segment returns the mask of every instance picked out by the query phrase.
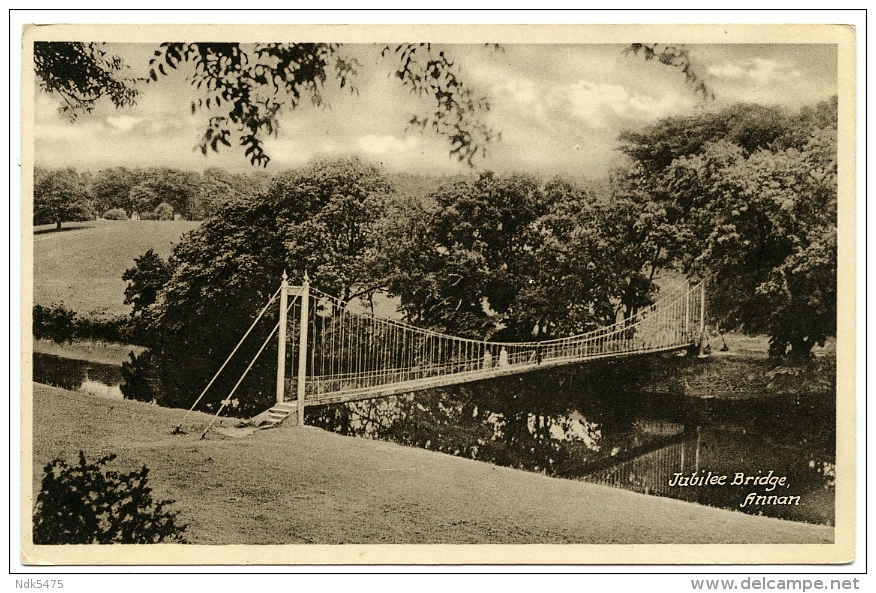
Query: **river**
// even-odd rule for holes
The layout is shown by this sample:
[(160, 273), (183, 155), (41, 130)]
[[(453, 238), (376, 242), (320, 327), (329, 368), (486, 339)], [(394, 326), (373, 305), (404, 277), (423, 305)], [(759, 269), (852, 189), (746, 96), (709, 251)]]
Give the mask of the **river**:
[[(581, 480), (743, 512), (826, 525), (834, 525), (835, 457), (835, 411), (833, 398), (826, 395), (769, 396), (744, 399), (709, 399), (645, 391), (631, 376), (628, 363), (620, 361), (544, 371), (375, 400), (307, 408), (307, 424), (350, 436), (385, 440), (561, 478)], [(38, 354), (34, 355), (34, 381), (106, 397), (121, 398), (121, 367)]]

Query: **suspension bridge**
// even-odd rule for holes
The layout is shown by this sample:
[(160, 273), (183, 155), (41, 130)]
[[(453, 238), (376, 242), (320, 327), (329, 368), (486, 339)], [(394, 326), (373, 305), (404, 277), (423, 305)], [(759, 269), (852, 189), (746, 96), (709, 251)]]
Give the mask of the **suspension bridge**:
[(685, 283), (623, 321), (582, 334), (550, 340), (519, 342), (495, 342), (464, 338), (436, 332), (375, 314), (360, 303), (343, 301), (310, 286), (306, 276), (302, 285), (289, 286), (285, 273), (281, 284), (193, 406), (194, 408), (262, 317), (275, 306), (280, 313), (276, 324), (228, 397), (223, 402), (223, 408), (273, 337), (278, 336), (276, 404), (259, 418), (264, 426), (274, 426), (297, 414), (297, 424), (304, 425), (304, 406), (354, 401), (471, 382), (565, 365), (675, 350), (702, 344), (704, 339), (705, 285)]

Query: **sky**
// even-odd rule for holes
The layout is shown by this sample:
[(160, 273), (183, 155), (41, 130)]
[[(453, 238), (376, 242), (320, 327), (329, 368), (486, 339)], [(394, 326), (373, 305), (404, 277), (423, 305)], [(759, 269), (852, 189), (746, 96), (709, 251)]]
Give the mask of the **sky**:
[[(488, 98), (492, 107), (485, 119), (501, 136), (474, 165), (475, 171), (518, 172), (595, 179), (604, 177), (624, 159), (617, 149), (620, 131), (640, 128), (665, 117), (695, 114), (701, 102), (678, 70), (624, 54), (624, 45), (590, 44), (560, 45), (505, 44), (498, 51), (479, 45), (455, 45), (443, 47), (458, 66), (461, 78), (477, 93)], [(272, 174), (316, 159), (356, 155), (392, 171), (419, 174), (457, 174), (471, 170), (450, 156), (448, 140), (428, 132), (407, 129), (409, 117), (423, 110), (424, 104), (390, 76), (393, 61), (380, 57), (382, 45), (349, 44), (342, 50), (360, 61), (360, 71), (355, 80), (356, 95), (328, 84), (324, 94), (328, 106), (315, 108), (306, 101), (294, 111), (282, 112), (278, 134), (264, 143), (271, 160), (266, 170)], [(243, 172), (255, 169), (237, 145), (205, 156), (195, 146), (213, 111), (202, 110), (193, 115), (189, 104), (200, 95), (187, 80), (185, 67), (169, 76), (139, 87), (142, 92), (136, 106), (117, 109), (106, 100), (74, 122), (59, 112), (61, 98), (35, 90), (35, 163), (47, 167), (73, 167), (95, 171), (112, 166), (140, 167), (165, 166), (201, 171), (212, 166)], [(771, 44), (705, 45), (688, 45), (694, 67), (714, 93), (713, 109), (740, 102), (785, 106), (792, 109), (824, 100), (837, 93), (837, 53), (835, 45)], [(107, 44), (106, 50), (123, 58), (133, 76), (145, 76), (156, 44)]]

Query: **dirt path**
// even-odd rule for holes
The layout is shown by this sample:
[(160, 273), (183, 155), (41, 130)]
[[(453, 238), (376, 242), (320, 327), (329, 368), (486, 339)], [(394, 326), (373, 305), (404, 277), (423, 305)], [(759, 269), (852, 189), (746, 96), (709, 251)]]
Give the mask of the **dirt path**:
[(213, 431), (204, 442), (197, 439), (208, 417), (197, 413), (184, 427), (189, 434), (174, 437), (169, 432), (181, 420), (183, 412), (135, 402), (113, 401), (36, 384), (34, 388), (33, 486), (38, 487), (43, 465), (59, 455), (72, 460), (81, 448), (89, 459), (112, 452), (118, 455), (113, 468), (126, 471), (147, 464), (156, 497), (175, 500), (173, 507), (189, 525), (188, 540), (197, 544), (380, 543), (629, 543), (832, 543), (834, 528), (757, 517), (575, 481), (558, 479), (393, 444), (345, 437), (312, 428), (263, 430), (237, 439)]

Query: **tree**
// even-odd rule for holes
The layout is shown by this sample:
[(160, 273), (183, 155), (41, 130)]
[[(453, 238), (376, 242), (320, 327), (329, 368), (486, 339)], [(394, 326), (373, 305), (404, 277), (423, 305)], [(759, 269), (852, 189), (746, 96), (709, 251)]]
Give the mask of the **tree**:
[(92, 186), (96, 211), (102, 213), (115, 208), (128, 209), (129, 204), (128, 199), (131, 189), (136, 183), (134, 174), (124, 167), (113, 167), (108, 169), (100, 170), (95, 176)]
[(244, 199), (265, 193), (269, 188), (271, 179), (265, 172), (257, 171), (253, 174), (233, 174), (217, 168), (208, 168), (202, 174), (190, 215), (193, 220), (200, 220), (212, 216), (225, 205), (238, 202)]
[(376, 243), (378, 221), (382, 218), (391, 189), (379, 170), (356, 159), (325, 161), (304, 169), (287, 172), (275, 178), (265, 197), (284, 204), (284, 237), (289, 269), (307, 271), (322, 290), (345, 301), (355, 297), (370, 294), (384, 283), (383, 278), (373, 277), (371, 261)]
[(633, 158), (633, 165), (620, 176), (621, 192), (656, 214), (655, 232), (661, 235), (660, 244), (684, 273), (711, 276), (711, 306), (719, 324), (740, 325), (751, 331), (767, 331), (772, 338), (772, 353), (807, 356), (813, 344), (820, 342), (835, 328), (836, 300), (836, 114), (834, 101), (791, 117), (775, 109), (741, 106), (699, 117), (666, 119), (642, 132), (624, 134), (624, 151)]
[(154, 210), (160, 203), (165, 202), (170, 205), (175, 213), (181, 214), (187, 218), (191, 218), (191, 214), (201, 181), (200, 175), (194, 172), (162, 167), (152, 167), (144, 171), (141, 178), (141, 184), (150, 190), (154, 197), (154, 202), (149, 210)]
[(165, 221), (170, 221), (174, 220), (174, 210), (172, 206), (166, 202), (163, 202), (157, 206), (154, 213), (158, 220)]
[(486, 172), (475, 181), (462, 181), (442, 187), (430, 199), (433, 205), (411, 221), (400, 219), (401, 228), (396, 229), (387, 246), (394, 251), (390, 291), (401, 298), (402, 307), (410, 320), (437, 329), (480, 338), (493, 333), (498, 324), (512, 324), (515, 299), (525, 279), (524, 270), (531, 269), (533, 247), (539, 236), (533, 223), (548, 210), (551, 196), (544, 193), (544, 187), (533, 177), (516, 176), (503, 179)]
[(124, 304), (132, 306), (131, 317), (135, 319), (141, 318), (149, 308), (156, 302), (159, 292), (166, 284), (170, 276), (170, 272), (166, 263), (152, 248), (140, 256), (134, 259), (135, 266), (126, 270), (121, 278), (128, 283), (125, 292)]
[(160, 198), (152, 188), (145, 184), (140, 183), (131, 187), (128, 198), (128, 206), (127, 210), (129, 215), (140, 214), (153, 211), (160, 201)]
[(649, 242), (642, 243), (622, 226), (634, 227), (632, 214), (609, 203), (599, 203), (589, 192), (558, 180), (546, 181), (524, 176), (499, 177), (488, 173), (473, 181), (459, 181), (436, 191), (426, 203), (414, 201), (392, 215), (382, 250), (391, 292), (400, 297), (402, 308), (410, 321), (451, 333), (482, 339), (492, 337), (514, 340), (542, 339), (579, 333), (614, 322), (619, 310), (629, 314), (645, 303), (656, 286), (642, 287), (638, 279), (653, 253)]
[[(284, 270), (296, 282), (307, 272), (314, 287), (345, 300), (372, 292), (379, 287), (373, 266), (369, 265), (379, 221), (390, 192), (378, 169), (354, 159), (320, 164), (279, 176), (265, 195), (248, 198), (227, 205), (177, 245), (168, 261), (169, 278), (159, 292), (156, 303), (148, 309), (148, 332), (154, 342), (150, 358), (138, 364), (143, 373), (154, 372), (157, 379), (154, 397), (161, 405), (189, 407), (230, 352), (277, 287)], [(276, 372), (275, 363), (271, 361), (272, 344), (253, 369), (245, 385), (241, 387), (242, 414), (261, 411), (270, 404)], [(208, 410), (222, 391), (228, 392), (259, 346), (246, 343), (230, 366), (201, 407)], [(252, 343), (262, 340), (270, 328), (259, 328)], [(141, 258), (137, 269), (153, 268)]]
[(82, 180), (76, 170), (71, 168), (56, 170), (48, 170), (37, 167), (34, 173), (34, 214), (33, 223), (37, 225), (54, 223), (59, 231), (63, 222), (92, 220), (94, 216), (92, 195), (90, 189)]
[(48, 306), (36, 304), (33, 308), (33, 336), (37, 339), (51, 340), (59, 344), (72, 343), (76, 328), (76, 313), (65, 305), (61, 303)]

